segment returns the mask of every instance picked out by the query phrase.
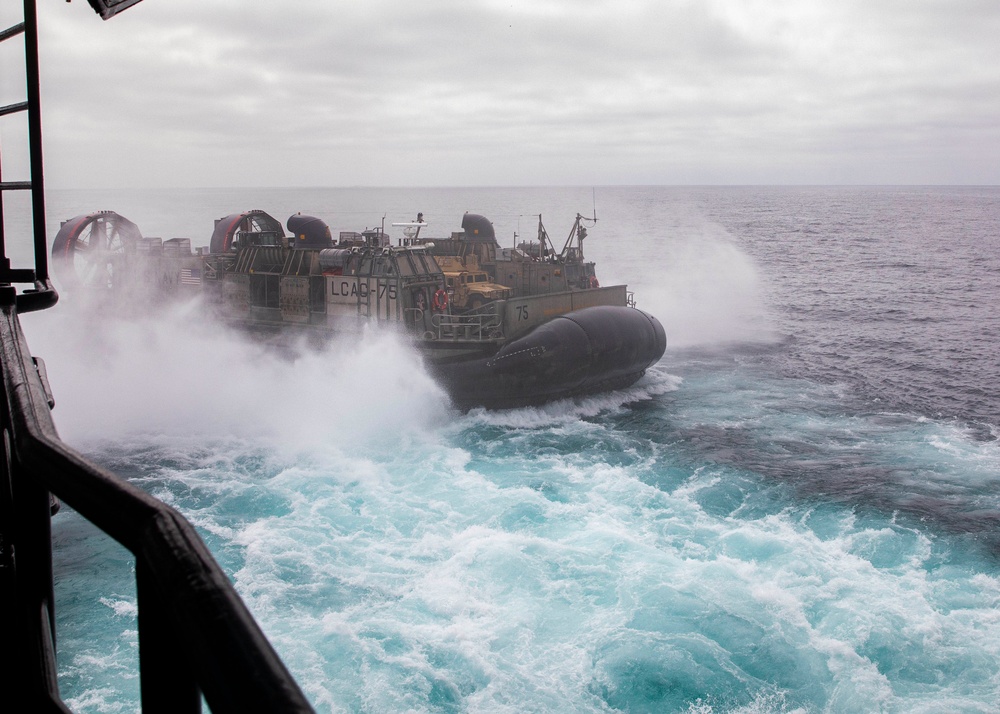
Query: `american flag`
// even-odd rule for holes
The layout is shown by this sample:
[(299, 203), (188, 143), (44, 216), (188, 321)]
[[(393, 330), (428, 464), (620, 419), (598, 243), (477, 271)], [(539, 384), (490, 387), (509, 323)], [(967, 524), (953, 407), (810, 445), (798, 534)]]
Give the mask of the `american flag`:
[(199, 269), (182, 268), (180, 272), (180, 283), (184, 285), (201, 285), (201, 273)]

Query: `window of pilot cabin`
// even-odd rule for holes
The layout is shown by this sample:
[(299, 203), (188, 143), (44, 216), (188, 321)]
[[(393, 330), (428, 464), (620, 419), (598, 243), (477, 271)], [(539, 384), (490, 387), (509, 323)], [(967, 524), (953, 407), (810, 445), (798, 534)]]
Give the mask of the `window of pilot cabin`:
[(362, 258), (358, 272), (359, 275), (370, 275), (372, 270), (372, 258), (365, 256), (367, 257)]
[(390, 256), (384, 255), (380, 255), (375, 258), (374, 264), (373, 275), (378, 276), (394, 275), (393, 262)]
[(407, 252), (398, 255), (397, 258), (396, 265), (400, 275), (405, 276), (412, 275), (414, 272), (411, 255)]

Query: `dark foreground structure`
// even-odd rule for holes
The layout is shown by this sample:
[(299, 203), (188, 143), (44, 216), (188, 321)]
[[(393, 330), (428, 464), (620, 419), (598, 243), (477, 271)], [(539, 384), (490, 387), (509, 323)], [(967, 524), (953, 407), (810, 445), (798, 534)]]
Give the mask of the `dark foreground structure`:
[[(0, 465), (0, 615), (7, 666), (0, 668), (3, 709), (36, 712), (70, 712), (59, 696), (56, 665), (56, 639), (50, 518), (64, 502), (128, 549), (136, 559), (141, 697), (143, 712), (185, 713), (201, 711), (202, 696), (213, 712), (309, 712), (314, 711), (194, 529), (179, 513), (80, 456), (61, 441), (49, 413), (55, 404), (42, 361), (32, 357), (19, 323), (19, 314), (53, 306), (58, 298), (48, 275), (43, 184), (36, 10), (34, 0), (24, 0), (23, 22), (0, 31), (0, 42), (24, 39), (27, 100), (0, 108), (0, 116), (24, 112), (29, 119), (30, 181), (0, 181), (0, 340), (2, 461)], [(28, 191), (31, 197), (35, 263), (34, 268), (12, 268), (6, 252), (1, 198), (6, 191)], [(139, 0), (90, 0), (90, 4), (106, 19)]]

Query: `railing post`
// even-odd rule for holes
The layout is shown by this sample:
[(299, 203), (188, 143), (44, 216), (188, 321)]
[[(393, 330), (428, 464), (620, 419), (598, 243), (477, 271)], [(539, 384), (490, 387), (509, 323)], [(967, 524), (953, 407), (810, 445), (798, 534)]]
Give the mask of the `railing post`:
[(168, 607), (146, 562), (142, 559), (136, 559), (136, 580), (138, 611), (139, 651), (142, 714), (199, 714), (201, 710), (201, 694), (190, 668), (190, 653), (185, 651)]
[(13, 449), (9, 431), (5, 424), (2, 434), (3, 508), (4, 546), (9, 562), (4, 563), (5, 568), (10, 568), (3, 583), (5, 594), (8, 622), (15, 622), (14, 632), (8, 632), (10, 650), (16, 654), (5, 673), (16, 680), (7, 683), (30, 693), (33, 710), (39, 710), (41, 703), (48, 703), (60, 711), (57, 677), (51, 543), (51, 497), (40, 481), (24, 471)]

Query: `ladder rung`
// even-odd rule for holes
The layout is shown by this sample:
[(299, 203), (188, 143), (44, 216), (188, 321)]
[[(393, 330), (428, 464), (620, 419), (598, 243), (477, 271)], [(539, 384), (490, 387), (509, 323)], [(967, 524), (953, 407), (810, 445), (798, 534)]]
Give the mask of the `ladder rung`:
[(0, 182), (0, 191), (15, 190), (29, 190), (32, 186), (31, 181), (9, 181), (7, 182)]
[(8, 39), (24, 32), (25, 30), (25, 25), (23, 22), (10, 27), (4, 30), (0, 31), (0, 42), (4, 41)]
[(28, 109), (28, 101), (21, 102), (0, 107), (0, 116), (3, 116), (26, 110)]
[(0, 270), (0, 283), (6, 284), (19, 283), (30, 283), (35, 282), (36, 274), (34, 269), (14, 269)]

